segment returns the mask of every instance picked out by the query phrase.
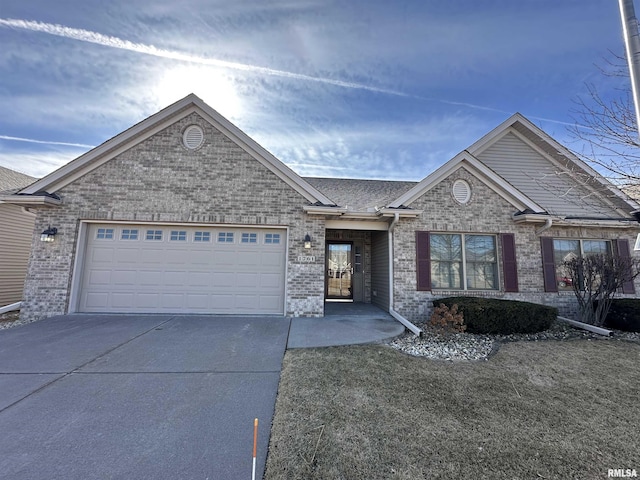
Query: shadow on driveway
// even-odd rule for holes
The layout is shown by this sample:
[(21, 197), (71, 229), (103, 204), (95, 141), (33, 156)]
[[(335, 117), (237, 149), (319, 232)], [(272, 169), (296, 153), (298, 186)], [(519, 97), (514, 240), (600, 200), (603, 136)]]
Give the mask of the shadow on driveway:
[(0, 331), (0, 433), (0, 479), (57, 478), (76, 479), (134, 478), (139, 479), (222, 479), (251, 478), (254, 417), (260, 420), (256, 478), (262, 478), (281, 367), (290, 324), (289, 318), (274, 317), (164, 316), (158, 315), (68, 315), (48, 319), (21, 327)]

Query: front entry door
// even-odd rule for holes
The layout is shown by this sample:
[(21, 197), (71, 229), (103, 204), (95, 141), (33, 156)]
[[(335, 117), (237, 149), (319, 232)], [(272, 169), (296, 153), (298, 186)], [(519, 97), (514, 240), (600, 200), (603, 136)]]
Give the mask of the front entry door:
[(331, 242), (327, 244), (326, 285), (326, 298), (337, 300), (353, 300), (353, 287), (352, 283), (353, 273), (352, 242)]

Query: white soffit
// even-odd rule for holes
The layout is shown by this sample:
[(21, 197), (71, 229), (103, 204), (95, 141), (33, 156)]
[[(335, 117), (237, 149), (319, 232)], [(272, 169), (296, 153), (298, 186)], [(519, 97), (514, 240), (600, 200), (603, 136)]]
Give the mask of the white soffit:
[(359, 230), (382, 231), (388, 231), (389, 226), (389, 222), (373, 221), (356, 221), (334, 220), (325, 220), (325, 229), (352, 230)]

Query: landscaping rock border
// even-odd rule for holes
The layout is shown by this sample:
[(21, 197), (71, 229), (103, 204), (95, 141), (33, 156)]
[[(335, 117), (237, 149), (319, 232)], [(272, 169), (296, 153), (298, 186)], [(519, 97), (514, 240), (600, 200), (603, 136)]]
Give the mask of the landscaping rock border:
[(20, 321), (19, 315), (19, 311), (14, 311), (10, 312), (0, 314), (0, 330), (10, 328), (27, 323), (27, 322)]
[(568, 325), (556, 322), (546, 331), (530, 334), (493, 335), (458, 333), (445, 335), (437, 332), (425, 324), (418, 325), (424, 332), (422, 337), (418, 337), (408, 332), (394, 339), (388, 343), (391, 347), (410, 355), (439, 360), (456, 361), (477, 361), (486, 360), (497, 351), (502, 343), (520, 341), (540, 341), (553, 340), (560, 341), (574, 339), (620, 340), (640, 342), (640, 333), (613, 330), (613, 337), (607, 337), (587, 331), (574, 328)]

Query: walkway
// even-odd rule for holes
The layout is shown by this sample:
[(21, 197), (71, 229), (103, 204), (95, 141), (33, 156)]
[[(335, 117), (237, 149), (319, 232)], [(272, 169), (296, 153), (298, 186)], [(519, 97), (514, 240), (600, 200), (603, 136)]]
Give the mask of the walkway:
[(357, 303), (329, 302), (325, 304), (325, 318), (292, 318), (287, 348), (308, 348), (373, 343), (384, 341), (395, 337), (405, 332), (405, 327), (397, 321), (386, 312), (371, 304)]

